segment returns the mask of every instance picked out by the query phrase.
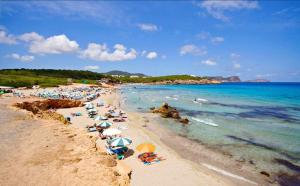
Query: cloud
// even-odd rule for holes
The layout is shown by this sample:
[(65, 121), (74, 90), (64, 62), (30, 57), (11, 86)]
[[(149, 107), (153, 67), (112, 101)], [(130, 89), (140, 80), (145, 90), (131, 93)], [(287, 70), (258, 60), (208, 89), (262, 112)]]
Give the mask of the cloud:
[(86, 49), (80, 52), (80, 57), (98, 61), (118, 61), (131, 60), (136, 58), (137, 57), (137, 53), (135, 49), (130, 49), (127, 53), (126, 50), (127, 50), (126, 47), (121, 44), (116, 44), (114, 47), (115, 50), (114, 51), (110, 53), (109, 50), (105, 44), (101, 45), (101, 44), (94, 43), (90, 43)]
[(155, 52), (149, 52), (146, 57), (149, 59), (153, 59), (157, 58), (158, 54)]
[(213, 60), (209, 59), (202, 61), (201, 63), (205, 65), (212, 66), (218, 65), (217, 64), (217, 62)]
[(155, 24), (151, 24), (147, 23), (149, 24), (143, 23), (139, 24), (138, 25), (138, 26), (141, 30), (146, 31), (153, 32), (158, 30), (158, 28)]
[(142, 56), (146, 55), (147, 51), (145, 50), (144, 49), (141, 53), (141, 57)]
[(3, 30), (0, 29), (0, 43), (7, 44), (15, 44), (17, 43), (16, 38), (12, 35), (8, 34)]
[(99, 69), (99, 66), (86, 66), (85, 65), (84, 70), (95, 70)]
[(35, 32), (30, 32), (32, 33), (25, 33), (19, 36), (18, 39), (22, 41), (29, 42), (36, 41), (40, 41), (44, 40), (44, 37), (40, 35)]
[(224, 38), (222, 37), (213, 37), (211, 40), (212, 43), (216, 44), (224, 42)]
[[(24, 35), (23, 33), (23, 37), (27, 39), (32, 41), (28, 50), (32, 53), (49, 54), (57, 54), (73, 52), (77, 51), (79, 48), (78, 42), (69, 40), (69, 38), (65, 35), (57, 35), (49, 37), (47, 39), (35, 40), (33, 41), (31, 40), (37, 36), (37, 35), (33, 34), (29, 35)], [(34, 37), (32, 36), (34, 35), (36, 36)], [(25, 36), (27, 36), (29, 37), (25, 37)]]
[(241, 67), (242, 66), (238, 63), (234, 63), (233, 66), (234, 69), (240, 69)]
[(0, 13), (4, 14), (5, 13), (10, 15), (19, 13), (18, 10), (23, 10), (21, 11), (34, 16), (32, 13), (37, 13), (38, 17), (34, 17), (35, 19), (39, 19), (44, 16), (52, 15), (60, 17), (68, 18), (73, 20), (76, 19), (83, 19), (91, 21), (95, 21), (107, 24), (114, 24), (126, 23), (128, 20), (128, 13), (124, 12), (124, 9), (116, 3), (105, 2), (97, 1), (29, 1), (25, 3), (21, 2), (14, 1), (6, 2), (1, 2), (1, 11)]
[(235, 61), (239, 59), (240, 57), (240, 55), (236, 53), (231, 53), (230, 56), (231, 60)]
[(161, 57), (162, 59), (166, 59), (168, 57), (166, 55), (162, 55)]
[(208, 32), (201, 32), (199, 33), (195, 36), (199, 39), (200, 39), (204, 40), (209, 38), (210, 37), (210, 33)]
[(217, 37), (212, 36), (212, 34), (208, 32), (203, 31), (199, 33), (196, 36), (197, 39), (205, 40), (209, 40), (214, 44), (218, 44), (224, 42), (225, 39), (224, 38), (220, 36), (215, 36)]
[(24, 62), (27, 62), (32, 61), (36, 58), (34, 56), (28, 55), (23, 55), (23, 56), (16, 53), (14, 53), (7, 56), (7, 57), (17, 60)]
[(209, 14), (216, 19), (224, 21), (229, 21), (229, 17), (225, 16), (224, 12), (228, 11), (232, 11), (246, 9), (257, 9), (259, 6), (257, 1), (239, 0), (205, 0), (199, 4), (198, 5), (203, 8), (206, 9), (207, 13)]
[(233, 64), (233, 68), (236, 69), (240, 69), (241, 68), (241, 64), (239, 63), (238, 62), (241, 56), (239, 54), (235, 53), (231, 53), (230, 56), (230, 58)]
[(189, 54), (200, 56), (198, 55), (203, 55), (207, 54), (207, 52), (204, 47), (200, 48), (198, 46), (191, 44), (187, 44), (189, 45), (185, 45), (180, 48), (180, 55), (184, 55)]
[(291, 11), (293, 9), (291, 8), (285, 8), (283, 9), (282, 9), (278, 11), (277, 10), (274, 14), (273, 12), (273, 15), (283, 15)]

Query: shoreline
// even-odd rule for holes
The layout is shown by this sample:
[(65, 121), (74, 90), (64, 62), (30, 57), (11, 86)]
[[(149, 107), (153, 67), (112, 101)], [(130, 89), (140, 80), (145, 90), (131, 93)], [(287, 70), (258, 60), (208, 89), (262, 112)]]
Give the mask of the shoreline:
[[(184, 152), (184, 150), (169, 143), (167, 138), (180, 138), (179, 140), (183, 141), (188, 140), (181, 136), (174, 136), (174, 134), (166, 133), (163, 126), (159, 126), (159, 124), (149, 125), (149, 120), (151, 120), (151, 116), (146, 116), (142, 113), (134, 112), (130, 112), (126, 110), (128, 119), (125, 123), (116, 123), (116, 125), (129, 127), (128, 129), (123, 131), (125, 136), (132, 138), (135, 143), (129, 147), (135, 150), (135, 146), (145, 141), (153, 143), (157, 146), (157, 153), (167, 159), (155, 165), (145, 166), (137, 158), (138, 153), (135, 153), (124, 160), (118, 161), (118, 164), (124, 164), (125, 168), (129, 166), (132, 171), (132, 175), (130, 185), (145, 185), (145, 180), (149, 180), (149, 185), (172, 185), (176, 184), (187, 185), (237, 185), (241, 184), (246, 185), (267, 184), (266, 180), (262, 180), (247, 176), (245, 178), (232, 173), (232, 171), (226, 171), (229, 167), (223, 167), (218, 164), (214, 164), (210, 162), (203, 164), (193, 161), (192, 155), (189, 157), (185, 156), (192, 153), (190, 152)], [(109, 104), (123, 108), (122, 101), (117, 89), (109, 89), (113, 90), (111, 94), (98, 97), (107, 104)], [(72, 125), (69, 126), (75, 130), (84, 131), (86, 125), (94, 123), (94, 121), (83, 116), (81, 117), (73, 118)], [(80, 111), (81, 112), (85, 111), (83, 107), (73, 107), (75, 108), (58, 109), (57, 112), (67, 117), (72, 112)], [(96, 144), (102, 154), (104, 147), (104, 141), (97, 139)], [(85, 135), (95, 137), (96, 135), (92, 133), (88, 133)], [(100, 113), (104, 112), (103, 108), (100, 108)], [(242, 168), (238, 166), (234, 168)], [(96, 102), (98, 99), (97, 99), (92, 102)], [(168, 179), (165, 179), (167, 175)], [(142, 126), (147, 125), (147, 127)]]
[[(230, 184), (236, 185), (240, 184), (247, 185), (257, 185), (270, 184), (274, 183), (274, 181), (254, 170), (254, 167), (249, 166), (244, 163), (238, 162), (230, 158), (230, 155), (226, 153), (220, 151), (216, 153), (216, 149), (211, 149), (198, 141), (192, 140), (184, 136), (179, 135), (169, 129), (163, 125), (163, 123), (155, 120), (160, 117), (151, 113), (146, 113), (132, 112), (126, 111), (135, 116), (140, 118), (145, 121), (143, 122), (139, 126), (142, 130), (154, 136), (161, 143), (168, 148), (169, 148), (181, 158), (186, 161), (193, 165), (196, 169), (200, 169), (202, 171), (211, 171), (215, 174), (221, 176), (225, 176), (222, 178), (229, 179), (232, 183)], [(175, 121), (174, 125), (183, 125), (180, 123)], [(171, 120), (173, 119), (167, 118)]]

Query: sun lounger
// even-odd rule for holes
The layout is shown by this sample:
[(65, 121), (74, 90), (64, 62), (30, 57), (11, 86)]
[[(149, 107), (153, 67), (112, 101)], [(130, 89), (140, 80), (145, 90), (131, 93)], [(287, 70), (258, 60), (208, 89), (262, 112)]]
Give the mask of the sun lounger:
[(112, 120), (114, 121), (112, 122), (125, 122), (125, 119), (121, 118), (117, 118)]
[(125, 157), (125, 155), (123, 154), (117, 154), (117, 159), (119, 160), (123, 160)]
[(129, 128), (125, 126), (118, 126), (120, 127), (116, 127), (120, 130), (127, 130)]
[(89, 129), (88, 127), (88, 132), (93, 132), (97, 131), (96, 127), (90, 127)]
[(106, 149), (107, 154), (112, 155), (116, 154), (109, 148), (107, 146)]

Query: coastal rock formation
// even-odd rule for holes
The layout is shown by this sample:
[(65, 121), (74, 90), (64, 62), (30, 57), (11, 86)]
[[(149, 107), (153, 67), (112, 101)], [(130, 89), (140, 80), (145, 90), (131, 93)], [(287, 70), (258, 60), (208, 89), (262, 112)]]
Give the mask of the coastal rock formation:
[(153, 107), (149, 109), (152, 110), (152, 113), (160, 113), (161, 117), (166, 118), (172, 118), (176, 119), (180, 122), (184, 124), (188, 124), (189, 122), (190, 121), (186, 118), (181, 118), (179, 112), (175, 109), (177, 108), (174, 108), (168, 105), (168, 103), (163, 103), (163, 105), (161, 107), (157, 108), (157, 109)]
[(16, 107), (30, 111), (35, 115), (40, 118), (47, 119), (52, 119), (60, 121), (65, 124), (68, 124), (68, 122), (62, 115), (57, 113), (53, 110), (50, 109), (69, 108), (82, 106), (82, 102), (80, 101), (66, 100), (57, 100), (49, 99), (47, 100), (40, 101), (28, 102), (16, 103), (15, 105)]
[(45, 111), (51, 109), (67, 108), (78, 107), (82, 106), (82, 102), (81, 101), (65, 100), (56, 99), (58, 100), (51, 99), (47, 99), (49, 100), (37, 101), (31, 102), (27, 102), (17, 103), (16, 106), (22, 109), (25, 109), (34, 113), (35, 114), (39, 112), (40, 111)]

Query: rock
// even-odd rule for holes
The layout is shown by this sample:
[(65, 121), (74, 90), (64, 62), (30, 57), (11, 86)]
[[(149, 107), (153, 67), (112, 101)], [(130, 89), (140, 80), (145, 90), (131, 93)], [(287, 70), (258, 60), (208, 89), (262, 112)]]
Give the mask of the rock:
[(182, 123), (186, 124), (190, 121), (186, 118), (182, 119), (180, 116), (179, 112), (174, 108), (168, 105), (169, 104), (164, 102), (161, 107), (152, 110), (152, 113), (158, 113), (162, 116), (160, 117), (167, 118), (173, 118), (178, 120)]
[(150, 110), (154, 110), (156, 108), (154, 107), (150, 107)]
[(262, 171), (259, 173), (268, 177), (270, 177), (270, 174), (269, 173), (265, 171)]
[(190, 121), (186, 118), (183, 118), (179, 120), (180, 122), (184, 124), (188, 124), (189, 122)]
[(50, 109), (69, 108), (82, 106), (82, 102), (80, 101), (66, 100), (57, 100), (49, 99), (48, 100), (29, 102), (24, 102), (15, 104), (16, 107), (30, 111), (35, 115), (40, 118), (45, 119), (52, 119), (60, 121), (65, 124), (66, 124), (70, 123), (63, 117), (63, 115), (57, 113)]

